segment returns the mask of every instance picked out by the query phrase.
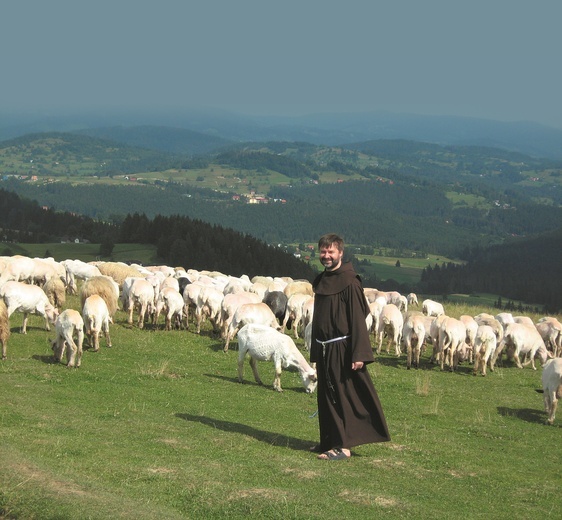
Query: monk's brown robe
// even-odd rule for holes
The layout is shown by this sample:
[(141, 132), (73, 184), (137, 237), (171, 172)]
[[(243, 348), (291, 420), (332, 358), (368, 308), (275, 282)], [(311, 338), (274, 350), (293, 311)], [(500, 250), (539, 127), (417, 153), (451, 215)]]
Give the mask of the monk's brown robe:
[[(312, 331), (311, 362), (317, 362), (318, 383), (317, 392), (321, 451), (326, 451), (333, 448), (350, 448), (361, 444), (390, 441), (390, 437), (381, 404), (366, 366), (374, 360), (369, 334), (365, 321), (369, 308), (360, 279), (349, 262), (334, 271), (324, 271), (313, 282), (315, 297)], [(323, 346), (315, 340), (324, 341), (345, 336), (350, 337)], [(352, 362), (363, 361), (366, 365), (356, 372), (351, 369)]]

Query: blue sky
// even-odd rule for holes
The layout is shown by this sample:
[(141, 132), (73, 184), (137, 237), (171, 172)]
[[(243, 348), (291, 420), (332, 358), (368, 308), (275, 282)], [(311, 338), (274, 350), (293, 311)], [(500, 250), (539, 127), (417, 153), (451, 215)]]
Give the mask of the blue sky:
[(0, 78), (0, 111), (77, 111), (118, 107), (147, 109), (206, 107), (220, 108), (243, 114), (294, 115), (322, 112), (355, 112), (385, 110), (406, 113), (459, 115), (506, 121), (528, 120), (562, 128), (562, 30), (562, 3), (558, 0), (298, 0), (160, 0), (156, 1), (132, 0), (20, 0), (2, 3), (0, 22), (1, 73)]

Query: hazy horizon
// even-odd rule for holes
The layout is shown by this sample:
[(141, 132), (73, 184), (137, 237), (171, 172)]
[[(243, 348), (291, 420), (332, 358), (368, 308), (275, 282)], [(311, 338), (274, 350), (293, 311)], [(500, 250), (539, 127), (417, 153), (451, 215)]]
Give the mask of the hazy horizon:
[(332, 113), (361, 113), (385, 111), (398, 114), (469, 117), (497, 121), (526, 121), (562, 129), (562, 105), (559, 92), (562, 81), (559, 52), (562, 47), (562, 36), (558, 26), (562, 15), (562, 3), (555, 1), (481, 0), (465, 3), (436, 0), (418, 1), (314, 0), (277, 3), (260, 0), (189, 2), (174, 0), (83, 3), (69, 0), (23, 0), (4, 6), (0, 35), (3, 52), (3, 78), (0, 88), (0, 113), (57, 115), (144, 109), (154, 112), (170, 110), (215, 109), (248, 116), (295, 116)]

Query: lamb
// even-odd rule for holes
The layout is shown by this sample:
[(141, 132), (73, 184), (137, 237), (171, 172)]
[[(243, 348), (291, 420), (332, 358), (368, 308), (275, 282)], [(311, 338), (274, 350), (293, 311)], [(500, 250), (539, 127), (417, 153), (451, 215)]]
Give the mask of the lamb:
[(257, 368), (257, 361), (273, 361), (275, 368), (275, 376), (273, 387), (277, 392), (282, 392), (280, 379), (282, 368), (295, 367), (298, 371), (303, 385), (307, 393), (312, 393), (317, 387), (317, 377), (316, 370), (311, 367), (290, 337), (268, 326), (256, 324), (246, 324), (238, 332), (239, 355), (238, 360), (238, 381), (243, 383), (243, 367), (246, 354), (250, 355), (250, 362), (255, 380), (258, 384), (262, 384)]
[(104, 333), (107, 347), (112, 347), (109, 329), (109, 324), (112, 320), (105, 302), (103, 298), (96, 293), (86, 298), (82, 311), (82, 315), (85, 327), (85, 331), (88, 336), (91, 346), (96, 353), (99, 349), (99, 339), (100, 331)]
[[(56, 336), (52, 343), (52, 347), (56, 361), (60, 363), (66, 349), (67, 367), (80, 367), (83, 351), (84, 329), (84, 322), (82, 317), (79, 312), (73, 309), (65, 309), (57, 318), (55, 325)], [(77, 338), (75, 343), (74, 337)]]
[(2, 360), (7, 360), (7, 343), (10, 336), (10, 326), (8, 314), (6, 305), (2, 299), (0, 299), (0, 343), (2, 347)]
[(45, 318), (45, 328), (48, 332), (50, 329), (49, 323), (55, 323), (57, 317), (59, 313), (57, 309), (49, 302), (48, 298), (42, 289), (37, 286), (15, 281), (7, 281), (0, 289), (0, 295), (3, 299), (7, 309), (9, 318), (15, 311), (22, 312), (24, 315), (21, 333), (26, 335), (27, 331), (27, 322), (29, 314), (39, 314)]
[(0, 276), (0, 287), (9, 281), (18, 281), (31, 283), (33, 278), (33, 273), (36, 266), (32, 258), (20, 255), (15, 255), (12, 257), (5, 257), (6, 264)]
[(486, 367), (489, 361), (490, 363), (490, 370), (494, 372), (494, 354), (497, 347), (497, 338), (493, 328), (488, 325), (480, 325), (477, 329), (474, 341), (474, 373), (475, 377), (479, 373), (486, 377)]
[(275, 329), (280, 329), (280, 327), (275, 316), (269, 307), (263, 302), (252, 304), (243, 304), (237, 309), (230, 325), (225, 339), (224, 352), (228, 351), (230, 341), (241, 327), (247, 324), (259, 324), (268, 326)]
[(433, 316), (437, 317), (441, 315), (445, 314), (444, 309), (442, 304), (434, 301), (430, 299), (425, 299), (422, 304), (422, 312), (428, 316)]
[(547, 423), (552, 425), (555, 419), (555, 415), (557, 407), (558, 401), (562, 396), (562, 358), (555, 358), (547, 361), (543, 366), (543, 371), (541, 376), (544, 395), (544, 402), (545, 410), (548, 414)]
[(379, 325), (377, 330), (378, 340), (378, 344), (377, 353), (381, 353), (383, 338), (385, 334), (391, 334), (390, 342), (387, 345), (387, 352), (389, 354), (390, 344), (394, 343), (396, 356), (401, 356), (401, 351), (400, 346), (403, 327), (403, 318), (397, 306), (393, 304), (387, 304), (382, 309), (379, 320)]

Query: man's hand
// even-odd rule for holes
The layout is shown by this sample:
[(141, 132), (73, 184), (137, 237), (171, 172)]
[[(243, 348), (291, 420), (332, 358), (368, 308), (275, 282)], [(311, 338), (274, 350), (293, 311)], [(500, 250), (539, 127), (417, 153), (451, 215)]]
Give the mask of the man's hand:
[(358, 362), (353, 362), (352, 365), (352, 370), (359, 370), (363, 368), (364, 364), (364, 363), (360, 361)]

